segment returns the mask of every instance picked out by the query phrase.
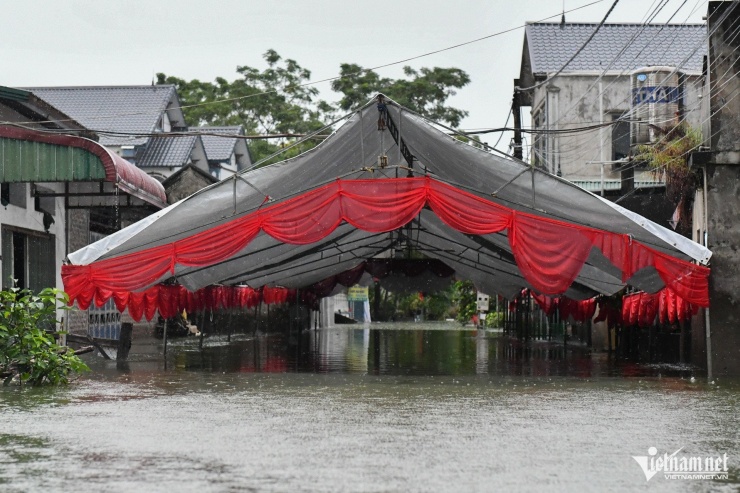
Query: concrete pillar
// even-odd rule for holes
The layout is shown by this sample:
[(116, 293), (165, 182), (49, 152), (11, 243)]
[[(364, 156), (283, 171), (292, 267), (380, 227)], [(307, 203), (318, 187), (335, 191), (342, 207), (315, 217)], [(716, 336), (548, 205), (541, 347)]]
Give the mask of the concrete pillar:
[(705, 136), (709, 141), (711, 153), (706, 166), (706, 207), (707, 245), (713, 253), (711, 263), (710, 296), (711, 360), (713, 376), (740, 375), (740, 76), (739, 37), (734, 34), (740, 23), (740, 7), (737, 2), (709, 2), (708, 13), (708, 29), (712, 34), (709, 39), (708, 62), (708, 79), (710, 102), (710, 134)]

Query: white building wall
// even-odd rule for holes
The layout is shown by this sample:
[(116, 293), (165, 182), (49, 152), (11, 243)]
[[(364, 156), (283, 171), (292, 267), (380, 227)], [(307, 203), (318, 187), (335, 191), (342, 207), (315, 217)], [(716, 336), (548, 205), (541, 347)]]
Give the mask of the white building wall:
[[(35, 210), (34, 199), (30, 194), (31, 188), (30, 184), (25, 183), (26, 203), (25, 208), (10, 204), (6, 207), (0, 206), (0, 226), (10, 226), (24, 230), (29, 230), (34, 232), (45, 233), (43, 222), (43, 213)], [(55, 212), (53, 216), (54, 222), (49, 228), (48, 234), (54, 235), (55, 251), (47, 254), (55, 256), (55, 285), (59, 290), (64, 289), (61, 277), (61, 267), (66, 254), (67, 237), (66, 232), (66, 212), (64, 199), (58, 196), (55, 200)], [(63, 184), (45, 184), (46, 188), (51, 188), (58, 192), (62, 191)], [(58, 319), (64, 318), (64, 312), (60, 310), (57, 314)], [(0, 257), (0, 272), (2, 272), (2, 264), (5, 260)], [(0, 234), (0, 251), (2, 251), (2, 238)]]
[[(6, 207), (0, 207), (0, 226), (11, 226), (22, 229), (43, 233), (45, 232), (43, 224), (43, 214), (35, 210), (33, 198), (30, 194), (30, 184), (25, 184), (26, 194), (26, 207), (24, 208), (10, 204)], [(66, 216), (64, 199), (59, 197), (55, 199), (54, 223), (50, 227), (48, 233), (54, 235), (56, 248), (54, 253), (56, 261), (56, 287), (62, 289), (61, 272), (61, 266), (66, 254)], [(59, 188), (55, 191), (61, 192), (61, 185), (54, 184)], [(3, 262), (0, 258), (0, 268)]]
[[(606, 76), (599, 79), (598, 74), (585, 75), (575, 74), (556, 77), (547, 84), (534, 91), (531, 114), (533, 125), (538, 112), (543, 112), (547, 115), (540, 128), (547, 130), (559, 130), (579, 128), (610, 121), (617, 116), (630, 110), (631, 92), (630, 75)], [(556, 174), (559, 165), (563, 177), (570, 180), (601, 180), (601, 161), (610, 161), (612, 157), (612, 126), (603, 129), (556, 135), (550, 134), (540, 137), (546, 140), (544, 161), (549, 171)], [(701, 127), (701, 76), (691, 76), (686, 79), (684, 87), (684, 112), (687, 123), (697, 128)], [(604, 179), (609, 180), (620, 180), (620, 174), (611, 171), (611, 165), (606, 165)], [(634, 176), (636, 180), (654, 180), (649, 172), (638, 173)]]

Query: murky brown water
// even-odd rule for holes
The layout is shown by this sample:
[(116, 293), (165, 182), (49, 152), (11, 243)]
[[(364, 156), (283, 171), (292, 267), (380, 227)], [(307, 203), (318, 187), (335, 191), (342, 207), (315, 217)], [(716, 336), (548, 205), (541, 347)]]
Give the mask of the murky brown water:
[[(454, 325), (398, 325), (313, 331), (297, 337), (236, 335), (228, 345), (225, 336), (207, 338), (201, 351), (196, 338), (172, 341), (166, 365), (155, 347), (135, 347), (131, 361), (124, 365), (92, 358), (93, 372), (66, 389), (0, 389), (0, 491), (214, 491), (637, 491), (737, 491), (740, 483), (740, 381), (706, 382), (689, 367), (628, 365), (612, 362), (606, 355), (540, 342), (525, 348), (494, 333), (454, 329)], [(648, 482), (632, 455), (645, 455), (653, 445), (660, 452), (692, 455), (727, 455), (730, 468), (728, 481), (669, 480), (657, 475)]]

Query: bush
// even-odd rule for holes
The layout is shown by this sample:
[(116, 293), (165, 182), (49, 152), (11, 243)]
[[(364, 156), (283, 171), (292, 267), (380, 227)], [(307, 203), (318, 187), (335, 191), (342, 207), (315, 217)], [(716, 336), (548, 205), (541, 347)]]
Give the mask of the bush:
[(58, 304), (66, 308), (68, 299), (66, 294), (54, 288), (44, 289), (37, 295), (28, 290), (15, 287), (5, 291), (0, 291), (0, 375), (6, 385), (15, 382), (20, 385), (67, 384), (71, 374), (89, 370), (86, 364), (77, 357), (71, 349), (57, 344), (55, 339), (56, 311)]
[(504, 312), (489, 312), (486, 317), (485, 326), (491, 328), (503, 328), (504, 322)]

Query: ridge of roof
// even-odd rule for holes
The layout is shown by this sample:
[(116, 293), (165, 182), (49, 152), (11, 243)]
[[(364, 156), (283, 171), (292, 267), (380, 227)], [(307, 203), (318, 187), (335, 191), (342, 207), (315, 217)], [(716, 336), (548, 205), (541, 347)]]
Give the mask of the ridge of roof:
[(154, 85), (148, 84), (144, 84), (140, 85), (90, 85), (68, 86), (29, 86), (23, 87), (23, 89), (32, 92), (35, 90), (78, 90), (85, 89), (89, 90), (94, 89), (156, 89), (162, 88), (169, 89), (175, 88), (175, 84), (158, 84)]
[[(706, 27), (706, 23), (685, 23), (679, 24), (653, 23), (625, 22), (616, 22), (614, 23), (604, 23), (601, 27), (626, 26), (664, 27)], [(600, 24), (597, 22), (565, 22), (564, 24), (559, 22), (550, 22), (526, 21), (524, 26), (536, 25), (559, 26), (596, 26)]]

